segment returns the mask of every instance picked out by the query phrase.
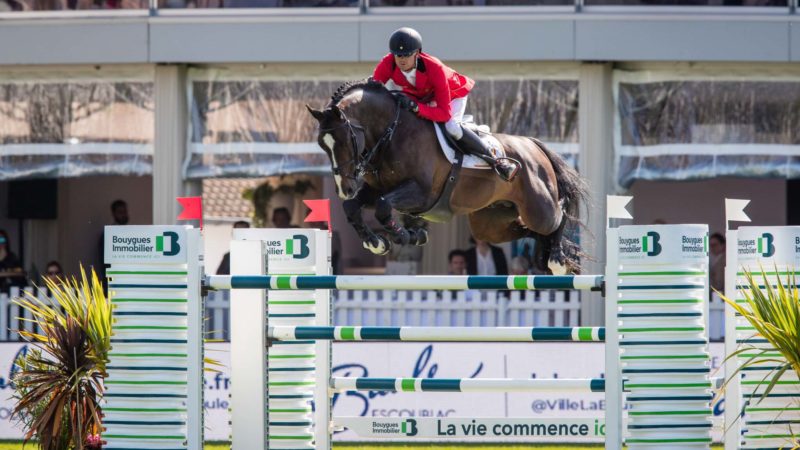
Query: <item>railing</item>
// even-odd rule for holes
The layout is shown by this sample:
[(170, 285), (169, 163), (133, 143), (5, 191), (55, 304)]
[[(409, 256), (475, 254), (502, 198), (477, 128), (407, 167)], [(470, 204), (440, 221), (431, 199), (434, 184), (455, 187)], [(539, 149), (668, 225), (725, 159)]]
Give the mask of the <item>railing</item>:
[[(576, 291), (352, 291), (333, 291), (333, 321), (336, 326), (482, 326), (488, 327), (507, 326), (545, 327), (552, 326), (580, 326), (580, 293)], [(0, 294), (0, 341), (20, 341), (16, 329), (34, 330), (29, 313), (11, 302), (11, 298), (20, 296), (21, 292), (18, 288), (13, 288), (10, 294)], [(229, 336), (229, 291), (210, 292), (206, 300), (206, 329), (211, 331), (207, 334), (208, 339), (227, 340)], [(724, 303), (713, 293), (709, 306), (710, 340), (721, 340), (724, 335)], [(46, 294), (41, 292), (38, 297), (46, 301)], [(34, 293), (33, 288), (24, 288), (27, 292)]]
[(154, 16), (165, 12), (170, 16), (174, 12), (195, 15), (217, 14), (221, 11), (230, 11), (238, 15), (245, 11), (250, 15), (259, 10), (269, 14), (279, 11), (290, 11), (313, 14), (337, 12), (358, 14), (375, 13), (404, 13), (410, 10), (443, 12), (450, 11), (525, 10), (547, 13), (617, 12), (650, 13), (723, 12), (795, 14), (799, 0), (745, 0), (737, 5), (726, 5), (719, 0), (665, 0), (661, 2), (621, 0), (56, 0), (1, 0), (0, 5), (0, 17), (42, 17), (40, 15), (70, 17), (92, 15), (108, 16), (109, 12), (116, 15), (131, 16)]

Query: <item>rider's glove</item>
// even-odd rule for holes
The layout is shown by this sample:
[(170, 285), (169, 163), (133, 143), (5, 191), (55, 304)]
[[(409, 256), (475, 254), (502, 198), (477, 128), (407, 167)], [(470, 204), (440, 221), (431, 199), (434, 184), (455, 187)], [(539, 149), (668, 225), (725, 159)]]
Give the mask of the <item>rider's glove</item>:
[(403, 95), (398, 95), (398, 105), (402, 108), (406, 109), (411, 112), (415, 114), (419, 113), (419, 108), (417, 102)]

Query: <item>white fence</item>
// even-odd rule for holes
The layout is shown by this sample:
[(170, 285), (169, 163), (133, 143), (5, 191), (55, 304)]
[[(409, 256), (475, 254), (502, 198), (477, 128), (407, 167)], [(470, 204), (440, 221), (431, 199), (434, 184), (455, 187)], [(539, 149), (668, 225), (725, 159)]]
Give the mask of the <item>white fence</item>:
[[(333, 311), (334, 325), (374, 326), (580, 326), (580, 293), (576, 291), (333, 291)], [(28, 313), (12, 303), (9, 299), (20, 295), (20, 291), (14, 287), (10, 295), (0, 293), (0, 341), (20, 341), (15, 329), (33, 330), (34, 324), (24, 319), (31, 319)], [(229, 327), (229, 291), (210, 292), (206, 300), (206, 328), (209, 332), (207, 338), (217, 340), (227, 340)], [(712, 340), (721, 340), (724, 334), (724, 304), (714, 293), (709, 306), (710, 329), (709, 335)]]

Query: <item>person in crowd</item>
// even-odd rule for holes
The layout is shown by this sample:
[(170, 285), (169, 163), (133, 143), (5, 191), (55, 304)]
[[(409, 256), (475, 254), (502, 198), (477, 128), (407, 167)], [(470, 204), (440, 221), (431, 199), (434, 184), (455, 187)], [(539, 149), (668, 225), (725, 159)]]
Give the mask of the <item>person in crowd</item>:
[(710, 268), (710, 287), (724, 293), (725, 283), (726, 239), (721, 233), (715, 232), (709, 238)]
[(511, 264), (510, 275), (530, 275), (531, 264), (530, 260), (524, 256), (517, 256), (511, 259)]
[(508, 275), (508, 268), (504, 251), (499, 247), (494, 246), (485, 241), (480, 240), (473, 237), (470, 242), (475, 246), (466, 251), (467, 259), (467, 273), (470, 275)]
[(448, 275), (467, 275), (467, 256), (465, 251), (459, 249), (455, 249), (450, 251), (448, 255)]
[[(127, 225), (130, 220), (127, 203), (123, 200), (117, 199), (110, 205), (113, 223), (110, 225)], [(105, 273), (105, 231), (104, 227), (100, 234), (98, 249), (98, 260), (94, 268), (98, 276), (105, 286), (106, 282)]]
[[(230, 275), (230, 252), (227, 252), (223, 257), (217, 269), (216, 274), (219, 275)], [(250, 228), (250, 224), (245, 221), (238, 221), (233, 224), (233, 229), (242, 228)]]
[(11, 252), (11, 247), (8, 235), (5, 230), (0, 230), (0, 293), (9, 293), (11, 286), (18, 286), (20, 287), (25, 285), (25, 277), (21, 262), (15, 253)]
[(44, 280), (49, 280), (54, 283), (64, 279), (63, 270), (61, 264), (57, 261), (54, 260), (47, 263), (45, 272), (42, 276), (44, 285)]
[(290, 211), (285, 207), (278, 207), (273, 210), (272, 215), (272, 223), (274, 228), (294, 228), (291, 224), (292, 217)]

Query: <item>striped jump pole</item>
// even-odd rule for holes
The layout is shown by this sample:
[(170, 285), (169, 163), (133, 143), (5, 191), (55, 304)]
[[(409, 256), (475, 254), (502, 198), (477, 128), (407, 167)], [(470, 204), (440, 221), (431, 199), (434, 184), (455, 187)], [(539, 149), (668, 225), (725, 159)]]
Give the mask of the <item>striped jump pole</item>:
[(211, 275), (206, 278), (206, 286), (212, 289), (256, 289), (289, 290), (324, 289), (355, 290), (460, 290), (479, 289), (502, 290), (598, 290), (602, 288), (604, 277), (600, 275), (565, 275), (561, 276), (545, 275), (517, 276), (343, 276), (287, 275)]
[(372, 327), (346, 326), (340, 327), (326, 326), (273, 326), (268, 329), (268, 338), (282, 340), (380, 341), (435, 342), (601, 342), (605, 340), (605, 327), (548, 327), (544, 328), (524, 327)]
[(497, 378), (445, 379), (413, 378), (383, 378), (333, 377), (330, 381), (330, 388), (336, 392), (359, 391), (421, 392), (550, 392), (557, 391), (590, 392), (601, 393), (605, 391), (605, 379), (519, 379)]

